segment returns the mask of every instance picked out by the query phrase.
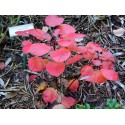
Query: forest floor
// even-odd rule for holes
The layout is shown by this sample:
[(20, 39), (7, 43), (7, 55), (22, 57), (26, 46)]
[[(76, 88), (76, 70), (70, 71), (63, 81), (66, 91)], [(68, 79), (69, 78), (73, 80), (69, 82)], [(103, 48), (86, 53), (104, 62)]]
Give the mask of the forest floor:
[[(85, 46), (88, 42), (92, 41), (100, 44), (101, 46), (106, 47), (112, 52), (116, 59), (115, 66), (115, 71), (117, 71), (119, 75), (119, 81), (108, 81), (103, 84), (93, 86), (93, 84), (89, 82), (84, 82), (84, 84), (80, 84), (79, 90), (76, 92), (71, 92), (67, 90), (67, 94), (78, 100), (79, 100), (77, 104), (71, 108), (75, 109), (79, 105), (84, 105), (89, 104), (91, 108), (101, 108), (106, 107), (107, 103), (107, 99), (118, 101), (116, 102), (122, 106), (119, 108), (124, 108), (125, 104), (125, 34), (120, 30), (118, 34), (114, 34), (113, 31), (120, 28), (124, 29), (125, 25), (124, 20), (125, 20), (125, 16), (114, 15), (104, 16), (90, 16), (82, 15), (84, 16), (77, 15), (79, 16), (62, 16), (65, 18), (65, 22), (75, 27), (76, 31), (87, 35), (83, 42)], [(46, 16), (0, 16), (0, 62), (6, 63), (6, 67), (2, 70), (0, 70), (0, 108), (3, 109), (36, 109), (34, 108), (41, 109), (48, 109), (52, 108), (54, 104), (45, 105), (43, 101), (42, 97), (40, 92), (35, 95), (34, 93), (42, 81), (42, 77), (37, 77), (34, 84), (28, 83), (27, 78), (31, 73), (29, 70), (24, 69), (23, 64), (21, 41), (22, 41), (21, 37), (10, 37), (8, 31), (8, 27), (29, 23), (33, 23), (35, 28), (43, 29), (42, 28), (45, 24), (44, 20)], [(59, 81), (53, 77), (48, 80), (49, 83)], [(76, 68), (72, 69), (68, 75), (73, 74), (77, 69), (77, 65), (76, 63)], [(94, 87), (97, 89), (95, 93)], [(51, 86), (55, 86), (52, 83)], [(69, 77), (71, 76), (66, 76)]]

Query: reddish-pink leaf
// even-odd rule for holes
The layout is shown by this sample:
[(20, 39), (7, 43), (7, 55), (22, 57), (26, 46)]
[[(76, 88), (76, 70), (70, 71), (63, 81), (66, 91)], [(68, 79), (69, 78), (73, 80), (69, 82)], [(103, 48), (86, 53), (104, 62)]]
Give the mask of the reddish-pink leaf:
[(97, 51), (100, 52), (104, 51), (103, 50), (100, 46), (100, 45), (93, 42), (89, 42), (86, 46), (87, 47), (89, 52), (94, 53)]
[(76, 38), (82, 38), (86, 36), (85, 34), (72, 33), (69, 34), (64, 36), (62, 36), (62, 37), (67, 40), (74, 41), (75, 41)]
[(82, 67), (81, 72), (81, 76), (91, 76), (92, 75), (94, 71), (92, 67), (88, 65), (86, 65)]
[(77, 49), (78, 54), (79, 53), (83, 53), (83, 54), (88, 52), (87, 48), (84, 46), (78, 46)]
[(29, 80), (29, 82), (33, 82), (36, 78), (38, 76), (34, 75), (30, 75)]
[(107, 81), (107, 80), (102, 74), (100, 70), (97, 70), (93, 72), (91, 76), (92, 77), (90, 77), (84, 81), (88, 81), (93, 83), (100, 84)]
[(65, 64), (62, 62), (48, 62), (46, 65), (46, 71), (53, 76), (58, 77), (59, 76), (64, 72), (65, 68)]
[(71, 53), (69, 49), (63, 48), (61, 48), (55, 51), (51, 52), (50, 56), (53, 60), (57, 62), (61, 62), (65, 61), (70, 57)]
[(79, 86), (79, 81), (77, 79), (73, 79), (69, 81), (68, 84), (68, 89), (73, 92), (76, 92)]
[(28, 30), (28, 33), (33, 36), (40, 40), (42, 39), (42, 35), (46, 33), (42, 30), (40, 29), (30, 29), (32, 30)]
[(43, 93), (43, 99), (45, 103), (53, 103), (58, 97), (57, 91), (53, 88), (48, 88), (44, 90)]
[(74, 98), (70, 97), (63, 97), (61, 103), (63, 106), (64, 104), (64, 107), (68, 109), (69, 108), (74, 105), (75, 105), (76, 100)]
[(45, 21), (45, 22), (48, 26), (53, 27), (57, 26), (63, 23), (64, 19), (64, 18), (54, 15), (48, 15), (50, 16), (46, 16)]
[(60, 35), (64, 35), (63, 36), (73, 33), (77, 32), (76, 31), (75, 28), (67, 24), (62, 24), (58, 27), (60, 30)]
[(90, 60), (94, 58), (95, 53), (92, 53), (88, 51), (87, 51), (83, 53), (83, 57), (86, 59)]
[(55, 29), (53, 34), (56, 38), (60, 33), (60, 29)]
[(22, 42), (22, 45), (25, 46), (30, 44), (31, 46), (32, 42), (30, 40), (26, 40)]
[(112, 53), (110, 52), (103, 52), (101, 56), (100, 55), (100, 59), (108, 61), (110, 61), (114, 62), (115, 60), (115, 58), (114, 58)]
[(102, 68), (101, 71), (102, 75), (109, 80), (116, 81), (119, 79), (118, 73), (113, 70), (109, 69), (106, 69)]
[(76, 54), (76, 55), (72, 57), (67, 60), (66, 65), (72, 64), (76, 62), (77, 62), (83, 58), (83, 56), (81, 55)]
[(82, 38), (86, 36), (86, 34), (82, 34), (76, 33), (74, 35), (75, 38)]
[(28, 66), (31, 71), (38, 72), (42, 72), (44, 68), (43, 60), (39, 57), (32, 57), (28, 59)]
[(112, 62), (110, 61), (103, 61), (102, 64), (102, 68), (107, 69), (113, 69), (113, 67), (114, 67)]
[(95, 66), (99, 66), (102, 65), (101, 61), (99, 60), (92, 60), (92, 62)]
[(62, 38), (66, 40), (75, 41), (76, 38), (82, 38), (86, 36), (85, 34), (74, 33), (70, 33), (70, 34), (63, 36), (61, 36)]
[(42, 40), (44, 40), (44, 39), (48, 41), (50, 41), (52, 37), (51, 36), (49, 33), (46, 33), (42, 35)]
[(33, 44), (30, 44), (23, 46), (22, 50), (24, 54), (26, 54), (30, 53), (30, 46)]
[(15, 32), (17, 35), (22, 36), (29, 37), (29, 35), (28, 30), (24, 30), (26, 31), (19, 31)]
[(52, 40), (51, 39), (51, 38), (50, 34), (47, 33), (40, 29), (30, 29), (32, 30), (28, 30), (28, 33), (33, 36), (40, 40), (44, 40), (44, 39), (48, 41)]
[(38, 56), (41, 56), (48, 53), (51, 49), (51, 47), (43, 43), (35, 43), (30, 46), (30, 50), (29, 50), (31, 54)]
[(6, 65), (2, 62), (0, 62), (0, 70), (3, 70), (5, 66)]
[(70, 46), (73, 42), (69, 40), (59, 39), (57, 42), (60, 46), (65, 47), (66, 47)]
[(76, 42), (75, 41), (70, 45), (68, 47), (69, 50), (74, 51), (76, 52), (77, 50), (77, 46), (78, 46)]
[(82, 46), (78, 46), (77, 49), (78, 54), (79, 53), (83, 53), (83, 56), (84, 58), (89, 60), (95, 58), (96, 53), (93, 53), (89, 51), (87, 47)]

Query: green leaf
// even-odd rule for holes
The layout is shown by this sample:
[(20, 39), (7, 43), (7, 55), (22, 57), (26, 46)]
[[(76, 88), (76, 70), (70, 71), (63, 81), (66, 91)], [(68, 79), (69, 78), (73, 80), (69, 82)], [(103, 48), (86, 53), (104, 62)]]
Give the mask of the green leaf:
[(85, 107), (86, 109), (90, 109), (90, 105), (87, 103), (86, 102)]
[(76, 109), (85, 109), (85, 107), (86, 106), (82, 105), (77, 104), (76, 107)]
[(76, 107), (76, 109), (90, 109), (90, 106), (87, 102), (85, 105), (81, 105), (77, 104)]
[(117, 103), (114, 107), (115, 109), (119, 109), (121, 106), (121, 105)]

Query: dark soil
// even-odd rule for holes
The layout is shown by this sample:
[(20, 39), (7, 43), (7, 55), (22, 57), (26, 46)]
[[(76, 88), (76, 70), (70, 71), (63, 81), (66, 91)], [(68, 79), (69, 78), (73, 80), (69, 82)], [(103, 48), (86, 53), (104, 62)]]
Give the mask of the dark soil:
[[(78, 104), (84, 105), (85, 103), (89, 103), (93, 108), (96, 107), (100, 108), (106, 105), (106, 99), (108, 98), (113, 99), (117, 99), (118, 102), (124, 106), (125, 94), (125, 34), (120, 37), (115, 36), (112, 32), (112, 30), (117, 29), (121, 27), (124, 28), (125, 26), (124, 19), (125, 21), (125, 16), (85, 16), (75, 15), (71, 16), (65, 16), (65, 22), (75, 27), (77, 32), (87, 34), (87, 37), (80, 43), (85, 46), (88, 42), (92, 41), (98, 43), (103, 47), (107, 47), (112, 53), (116, 55), (115, 70), (119, 73), (120, 80), (116, 82), (108, 81), (106, 83), (98, 85), (94, 85), (88, 82), (82, 81), (78, 90), (78, 92), (71, 92), (67, 90), (64, 94), (74, 97), (77, 101), (77, 105)], [(24, 24), (33, 22), (36, 29), (37, 28), (42, 29), (43, 26), (45, 26), (44, 20), (45, 16), (0, 16), (0, 62), (6, 62), (9, 58), (11, 60), (7, 66), (2, 70), (0, 70), (0, 78), (4, 81), (5, 85), (4, 87), (0, 86), (0, 109), (21, 109), (48, 108), (52, 108), (53, 104), (45, 105), (42, 99), (41, 92), (36, 95), (34, 93), (41, 82), (44, 82), (41, 76), (38, 75), (37, 79), (34, 81), (35, 83), (30, 84), (27, 79), (30, 74), (33, 74), (28, 70), (23, 68), (23, 64), (22, 49), (21, 45), (22, 37), (16, 37), (10, 38), (8, 32), (8, 27), (16, 25)], [(86, 64), (87, 63), (84, 59), (81, 63), (75, 63), (73, 66), (68, 68), (65, 72), (66, 76), (65, 77), (66, 79), (77, 78), (79, 74), (77, 72), (82, 63)], [(60, 78), (58, 80), (57, 78), (48, 76), (45, 71), (44, 76), (48, 85), (55, 88), (59, 90), (60, 86), (55, 85)], [(121, 55), (118, 55), (118, 51), (122, 53)], [(3, 94), (9, 94), (6, 96)]]

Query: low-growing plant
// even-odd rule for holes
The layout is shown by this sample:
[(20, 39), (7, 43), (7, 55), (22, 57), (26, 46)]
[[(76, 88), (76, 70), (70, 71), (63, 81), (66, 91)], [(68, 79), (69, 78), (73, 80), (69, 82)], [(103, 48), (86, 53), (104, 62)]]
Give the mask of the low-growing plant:
[[(58, 16), (50, 15), (51, 16), (46, 16), (45, 21), (45, 22), (49, 29), (49, 33), (41, 29), (34, 29), (16, 32), (16, 35), (17, 34), (24, 37), (30, 37), (30, 35), (35, 37), (39, 42), (28, 40), (23, 41), (22, 44), (22, 50), (24, 54), (30, 54), (29, 58), (28, 59), (28, 68), (32, 71), (41, 73), (46, 71), (49, 75), (53, 76), (58, 78), (59, 76), (64, 75), (66, 69), (75, 63), (80, 61), (80, 60), (84, 59), (89, 61), (89, 63), (85, 65), (84, 64), (82, 65), (80, 71), (79, 69), (80, 76), (78, 79), (74, 78), (75, 79), (70, 79), (64, 87), (71, 91), (75, 92), (77, 91), (81, 80), (87, 81), (92, 83), (95, 84), (99, 84), (104, 83), (108, 80), (110, 80), (115, 81), (119, 79), (118, 74), (114, 69), (114, 65), (115, 59), (110, 51), (106, 48), (101, 47), (99, 44), (92, 42), (88, 42), (87, 45), (83, 46), (84, 45), (79, 45), (78, 42), (85, 37), (86, 37), (86, 34), (76, 33), (76, 31), (74, 27), (69, 25), (70, 24), (64, 24), (64, 18)], [(46, 88), (43, 92), (43, 99), (45, 103), (52, 103), (56, 100), (57, 100), (60, 92), (50, 87), (51, 88)], [(75, 105), (76, 102), (74, 98), (70, 97), (65, 97), (65, 95), (62, 99), (62, 104), (66, 107), (64, 108), (69, 108), (74, 105)], [(33, 80), (36, 76), (32, 78)]]
[(91, 109), (90, 104), (86, 103), (85, 105), (80, 105), (78, 104), (76, 105), (76, 109), (90, 109), (90, 107)]
[(121, 104), (118, 103), (116, 99), (112, 99), (111, 101), (111, 99), (107, 99), (106, 104), (107, 102), (107, 107), (105, 108), (112, 109), (120, 109), (121, 108)]

